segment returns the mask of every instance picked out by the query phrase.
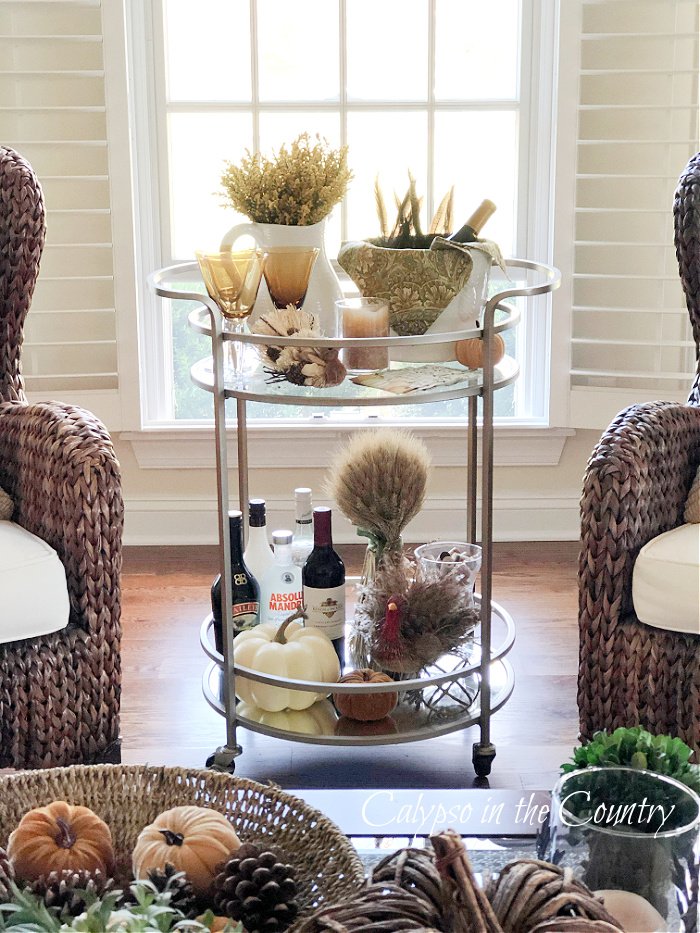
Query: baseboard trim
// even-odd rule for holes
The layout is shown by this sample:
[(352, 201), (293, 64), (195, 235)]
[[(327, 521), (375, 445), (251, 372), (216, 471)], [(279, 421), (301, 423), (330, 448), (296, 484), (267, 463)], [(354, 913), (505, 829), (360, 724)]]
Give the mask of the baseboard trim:
[[(216, 500), (212, 498), (149, 498), (131, 497), (126, 499), (125, 545), (190, 545), (215, 544), (218, 539), (217, 511)], [(580, 530), (578, 497), (546, 496), (533, 495), (526, 497), (495, 497), (494, 502), (494, 539), (498, 541), (560, 541), (577, 540)], [(425, 505), (420, 514), (409, 526), (403, 538), (407, 544), (439, 539), (464, 540), (466, 515), (464, 499), (432, 497)], [(293, 527), (293, 504), (287, 499), (267, 499), (268, 527)], [(339, 543), (352, 543), (358, 540), (353, 526), (337, 513), (334, 517), (334, 539)], [(318, 500), (316, 505), (328, 505), (332, 503)]]

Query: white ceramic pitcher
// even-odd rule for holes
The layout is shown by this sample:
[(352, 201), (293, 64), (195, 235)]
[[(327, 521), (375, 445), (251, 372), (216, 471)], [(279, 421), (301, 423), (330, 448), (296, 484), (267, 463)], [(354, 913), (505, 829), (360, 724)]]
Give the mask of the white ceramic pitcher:
[[(301, 226), (248, 222), (235, 225), (224, 236), (221, 243), (221, 250), (231, 249), (240, 237), (250, 235), (261, 249), (283, 246), (318, 248), (319, 253), (312, 271), (303, 309), (314, 314), (323, 334), (334, 337), (336, 331), (335, 310), (335, 300), (343, 297), (342, 288), (326, 254), (324, 241), (325, 219), (313, 225)], [(253, 313), (254, 318), (273, 309), (273, 305), (263, 281)]]

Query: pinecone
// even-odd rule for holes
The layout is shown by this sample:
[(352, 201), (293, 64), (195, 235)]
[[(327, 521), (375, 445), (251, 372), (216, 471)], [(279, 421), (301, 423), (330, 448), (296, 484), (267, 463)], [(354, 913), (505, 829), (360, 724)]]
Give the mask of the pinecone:
[(96, 898), (102, 898), (114, 885), (113, 879), (104, 877), (100, 871), (90, 872), (83, 870), (64, 870), (51, 872), (36, 879), (27, 889), (45, 903), (47, 907), (56, 909), (61, 919), (78, 916), (87, 909), (88, 903), (83, 892), (94, 894)]
[(11, 883), (15, 881), (15, 873), (4, 849), (0, 848), (0, 903), (8, 903), (12, 898), (12, 893), (10, 889)]
[(293, 869), (279, 852), (252, 844), (246, 843), (222, 866), (214, 881), (215, 905), (218, 911), (234, 919), (242, 922), (248, 933), (276, 933), (287, 929), (296, 917), (299, 909), (295, 901), (297, 889), (293, 876)]
[(163, 869), (152, 869), (148, 871), (148, 879), (156, 888), (159, 892), (163, 892), (167, 889), (172, 895), (168, 906), (180, 911), (187, 919), (194, 919), (200, 911), (197, 898), (192, 885), (185, 873), (178, 871), (172, 863), (167, 863)]

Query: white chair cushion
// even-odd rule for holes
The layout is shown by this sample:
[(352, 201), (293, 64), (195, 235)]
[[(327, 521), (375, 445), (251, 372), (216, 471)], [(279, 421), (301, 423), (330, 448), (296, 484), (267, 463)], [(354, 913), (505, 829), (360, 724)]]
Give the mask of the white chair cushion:
[(65, 570), (55, 550), (42, 540), (15, 523), (0, 520), (0, 644), (50, 633), (63, 629), (68, 623), (70, 609)]
[(633, 602), (636, 615), (645, 624), (667, 630), (700, 635), (700, 524), (684, 524), (651, 540), (640, 551), (633, 569)]

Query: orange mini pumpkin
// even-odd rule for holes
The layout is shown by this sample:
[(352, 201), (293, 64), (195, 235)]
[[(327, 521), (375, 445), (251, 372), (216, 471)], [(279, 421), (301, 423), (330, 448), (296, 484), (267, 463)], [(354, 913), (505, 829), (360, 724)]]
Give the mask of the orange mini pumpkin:
[[(383, 719), (396, 707), (398, 700), (398, 693), (392, 691), (377, 693), (334, 693), (333, 698), (337, 709), (342, 716), (359, 721), (373, 721)], [(339, 683), (392, 683), (392, 678), (383, 673), (369, 669), (360, 669), (349, 672), (340, 678)]]
[(213, 915), (207, 926), (206, 915), (202, 915), (197, 918), (197, 921), (209, 929), (210, 933), (223, 933), (227, 926), (233, 927), (234, 923), (229, 917)]
[(100, 871), (106, 877), (110, 877), (114, 870), (114, 855), (111, 832), (106, 823), (89, 808), (82, 806), (75, 806), (63, 801), (55, 801), (47, 806), (34, 809), (25, 814), (17, 827), (10, 835), (7, 847), (7, 854), (17, 877), (25, 881), (32, 881), (53, 871), (70, 870)]
[[(456, 358), (460, 364), (470, 369), (477, 369), (482, 368), (483, 360), (483, 341), (478, 338), (471, 338), (458, 341), (455, 344), (455, 352)], [(493, 336), (492, 341), (492, 360), (494, 365), (500, 362), (503, 358), (505, 354), (505, 344), (502, 337), (498, 334)]]
[(232, 825), (224, 815), (213, 809), (187, 805), (170, 809), (162, 813), (148, 826), (141, 831), (134, 847), (132, 860), (133, 874), (136, 879), (145, 878), (151, 869), (163, 869), (168, 862), (178, 870), (186, 873), (198, 895), (207, 894), (213, 880), (217, 866), (240, 847), (241, 842)]

